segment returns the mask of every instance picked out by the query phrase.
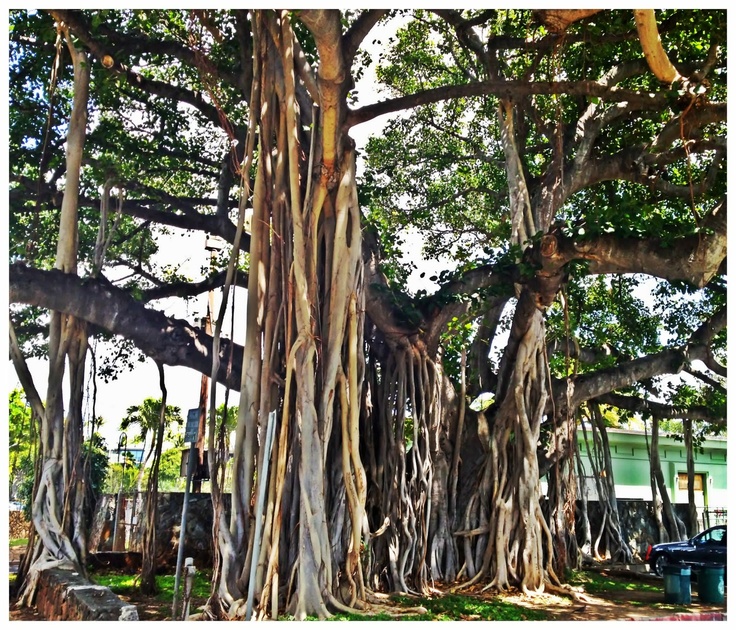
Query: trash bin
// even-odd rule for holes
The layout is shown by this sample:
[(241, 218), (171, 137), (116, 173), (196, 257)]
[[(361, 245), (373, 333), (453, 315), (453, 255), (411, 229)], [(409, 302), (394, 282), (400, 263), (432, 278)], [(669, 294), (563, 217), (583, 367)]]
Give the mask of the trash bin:
[(697, 578), (698, 586), (698, 598), (703, 603), (710, 603), (715, 604), (724, 602), (725, 589), (724, 585), (725, 569), (724, 565), (716, 564), (710, 564), (708, 565), (703, 565), (698, 572)]
[(665, 565), (663, 569), (665, 598), (665, 602), (673, 604), (691, 604), (691, 585), (690, 583), (691, 571), (690, 567), (681, 565)]

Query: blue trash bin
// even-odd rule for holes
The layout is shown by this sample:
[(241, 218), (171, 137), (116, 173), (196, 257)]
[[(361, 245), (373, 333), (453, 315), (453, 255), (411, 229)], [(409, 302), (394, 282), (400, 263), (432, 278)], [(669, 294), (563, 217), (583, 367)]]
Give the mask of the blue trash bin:
[(667, 603), (688, 605), (692, 602), (690, 576), (691, 578), (691, 571), (690, 567), (682, 565), (665, 565), (663, 568), (665, 599)]

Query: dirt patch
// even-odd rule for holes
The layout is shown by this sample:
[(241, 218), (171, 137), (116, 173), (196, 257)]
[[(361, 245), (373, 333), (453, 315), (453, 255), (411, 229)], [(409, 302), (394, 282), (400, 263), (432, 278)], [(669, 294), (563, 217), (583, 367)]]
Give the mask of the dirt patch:
[(687, 605), (666, 603), (664, 596), (664, 584), (662, 579), (648, 574), (635, 574), (613, 570), (599, 572), (601, 576), (630, 581), (634, 585), (629, 590), (608, 590), (598, 593), (583, 593), (583, 601), (576, 601), (571, 598), (549, 594), (529, 597), (518, 594), (505, 595), (504, 599), (510, 602), (537, 610), (544, 609), (552, 620), (564, 621), (645, 620), (681, 615), (705, 616), (715, 613), (726, 613), (728, 600), (724, 597), (724, 603), (716, 604), (701, 603), (698, 598), (696, 581), (691, 584), (692, 602)]

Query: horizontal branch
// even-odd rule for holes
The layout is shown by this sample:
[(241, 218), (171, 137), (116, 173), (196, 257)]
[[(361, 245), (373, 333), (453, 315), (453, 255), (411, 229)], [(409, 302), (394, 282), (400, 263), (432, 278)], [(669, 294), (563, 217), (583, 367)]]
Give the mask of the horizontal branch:
[[(699, 359), (708, 351), (707, 343), (713, 337), (699, 337), (698, 332), (708, 326), (714, 333), (726, 328), (726, 311), (722, 308), (693, 334), (688, 344), (680, 348), (669, 348), (654, 354), (621, 363), (615, 366), (575, 377), (572, 382), (571, 406), (575, 407), (585, 401), (600, 397), (605, 394), (628, 387), (640, 381), (669, 374), (677, 374), (689, 368), (692, 361)], [(566, 394), (564, 385), (560, 388), (559, 397), (563, 398)]]
[(589, 261), (588, 271), (593, 274), (607, 274), (640, 273), (672, 281), (686, 281), (702, 289), (718, 272), (727, 255), (726, 202), (725, 198), (704, 223), (699, 233), (675, 239), (664, 247), (660, 237), (637, 239), (624, 238), (614, 235), (603, 235), (587, 240), (578, 240), (564, 235), (560, 229), (542, 237), (539, 254), (543, 275), (557, 274), (569, 262), (575, 260)]
[[(158, 287), (147, 289), (142, 291), (142, 302), (148, 302), (154, 300), (172, 297), (191, 297), (202, 294), (208, 291), (224, 286), (227, 273), (225, 269), (199, 282), (180, 282), (164, 284)], [(247, 285), (248, 273), (239, 272), (235, 280), (233, 285), (247, 289)]]
[[(21, 302), (70, 314), (110, 332), (130, 340), (150, 358), (167, 365), (189, 367), (208, 375), (211, 370), (212, 337), (183, 320), (170, 317), (156, 310), (147, 308), (127, 293), (103, 279), (82, 278), (55, 270), (47, 271), (35, 269), (19, 264), (10, 265), (9, 283), (9, 302)], [(241, 346), (223, 338), (220, 351), (221, 367), (216, 380), (232, 389), (239, 390), (243, 351)], [(233, 368), (228, 378), (228, 358), (233, 351)]]
[(612, 406), (622, 409), (651, 415), (661, 419), (680, 419), (703, 420), (715, 427), (726, 428), (726, 419), (709, 408), (702, 405), (696, 405), (685, 407), (670, 405), (633, 396), (622, 395), (612, 392), (591, 399), (595, 402)]
[[(234, 240), (236, 227), (226, 215), (204, 214), (196, 210), (192, 204), (216, 206), (216, 199), (202, 199), (180, 198), (160, 192), (161, 200), (126, 199), (123, 205), (123, 213), (141, 220), (186, 230), (196, 230), (219, 236), (231, 244)], [(20, 184), (23, 188), (18, 187), (11, 189), (9, 194), (12, 204), (22, 207), (23, 200), (31, 196), (60, 208), (62, 193), (55, 189), (24, 177), (11, 177), (11, 181)], [(80, 206), (99, 208), (100, 203), (99, 199), (80, 196), (79, 201)], [(241, 241), (241, 251), (250, 251), (250, 234), (243, 234)], [(183, 213), (158, 209), (147, 204), (166, 206), (177, 209), (187, 208)], [(121, 183), (122, 188), (126, 188), (126, 183)]]
[(542, 82), (507, 80), (498, 80), (458, 85), (442, 86), (413, 94), (386, 100), (349, 111), (345, 127), (349, 128), (382, 115), (450, 99), (478, 96), (492, 96), (513, 101), (536, 95), (548, 95), (589, 96), (612, 102), (626, 102), (641, 108), (661, 108), (667, 105), (667, 92), (640, 92), (621, 88), (617, 86), (608, 86), (592, 81), (570, 81)]

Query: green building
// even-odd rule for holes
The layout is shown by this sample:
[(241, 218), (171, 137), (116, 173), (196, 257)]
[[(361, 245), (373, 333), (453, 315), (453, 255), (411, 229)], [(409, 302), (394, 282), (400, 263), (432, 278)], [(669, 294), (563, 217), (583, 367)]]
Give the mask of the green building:
[[(610, 449), (612, 471), (618, 500), (652, 500), (647, 438), (644, 432), (640, 431), (608, 428), (607, 433)], [(725, 520), (728, 499), (727, 478), (727, 437), (712, 437), (705, 440), (700, 448), (696, 448), (694, 454), (695, 472), (694, 487), (696, 504), (700, 521), (704, 511), (708, 512), (710, 521), (702, 525), (713, 525), (714, 515), (717, 520)], [(687, 504), (688, 499), (686, 447), (683, 441), (660, 435), (659, 440), (659, 451), (663, 474), (670, 498), (674, 504)], [(598, 500), (596, 485), (582, 430), (578, 430), (578, 440), (586, 474), (584, 480), (579, 480), (579, 487), (587, 491), (589, 500), (594, 501)], [(592, 440), (591, 431), (587, 431), (588, 442)]]

